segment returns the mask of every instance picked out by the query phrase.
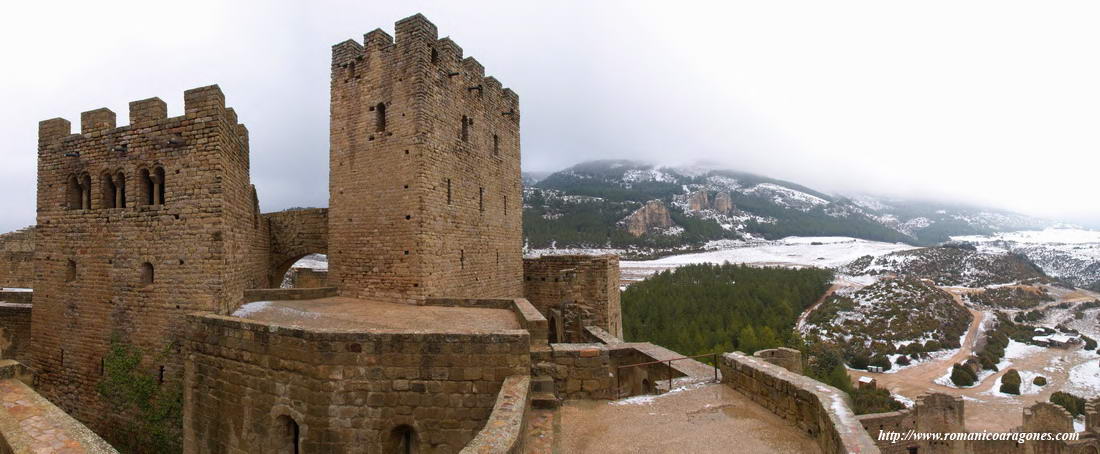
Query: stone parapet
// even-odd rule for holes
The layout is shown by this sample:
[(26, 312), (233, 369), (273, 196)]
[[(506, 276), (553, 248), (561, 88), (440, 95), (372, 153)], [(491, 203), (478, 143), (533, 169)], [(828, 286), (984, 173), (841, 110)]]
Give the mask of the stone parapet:
[(28, 376), (26, 368), (20, 363), (13, 361), (0, 361), (0, 454), (18, 454), (67, 452), (96, 454), (117, 453), (115, 449), (82, 424), (51, 403), (32, 389), (21, 379)]
[(319, 288), (297, 288), (283, 289), (279, 288), (267, 289), (246, 289), (244, 292), (244, 303), (260, 301), (310, 300), (337, 296), (337, 292), (335, 287), (321, 287)]
[(460, 452), (464, 454), (516, 454), (524, 452), (524, 435), (527, 412), (530, 408), (530, 376), (509, 376), (502, 385), (492, 412), (486, 424), (473, 440)]
[(789, 422), (815, 439), (824, 453), (876, 453), (880, 452), (851, 409), (846, 394), (835, 388), (777, 366), (739, 352), (724, 354), (720, 359), (723, 382)]

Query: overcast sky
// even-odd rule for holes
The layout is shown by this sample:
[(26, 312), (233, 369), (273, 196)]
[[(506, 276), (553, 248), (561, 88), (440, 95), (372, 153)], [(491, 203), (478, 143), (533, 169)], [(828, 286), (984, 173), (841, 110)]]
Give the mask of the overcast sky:
[(0, 232), (35, 223), (36, 122), (60, 115), (79, 127), (79, 112), (107, 106), (125, 123), (128, 101), (157, 96), (168, 102), (170, 115), (182, 115), (182, 91), (217, 82), (251, 133), (252, 173), (264, 211), (327, 204), (329, 46), (380, 27), (392, 34), (394, 21), (420, 11), (521, 98), (524, 170), (553, 170), (595, 158), (632, 158), (661, 163), (718, 162), (724, 166), (790, 180), (828, 192), (855, 192), (978, 203), (1074, 222), (1100, 223), (1100, 52), (1100, 3), (1043, 1), (691, 2), (530, 1), (465, 2), (271, 2), (190, 0), (186, 2), (72, 2), (12, 2), (0, 18), (1, 65), (0, 88)]

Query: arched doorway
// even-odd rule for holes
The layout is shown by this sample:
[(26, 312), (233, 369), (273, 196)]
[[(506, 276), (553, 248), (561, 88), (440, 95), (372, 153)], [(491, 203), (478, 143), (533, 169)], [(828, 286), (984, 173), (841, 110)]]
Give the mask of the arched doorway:
[(294, 419), (285, 415), (276, 418), (276, 424), (275, 433), (273, 438), (274, 444), (274, 452), (277, 454), (300, 454), (301, 437), (300, 428)]
[(558, 320), (556, 314), (551, 314), (548, 318), (548, 342), (552, 344), (560, 342)]
[(397, 426), (391, 431), (387, 440), (384, 452), (388, 454), (415, 454), (419, 452), (419, 443), (415, 429), (409, 425), (404, 424)]

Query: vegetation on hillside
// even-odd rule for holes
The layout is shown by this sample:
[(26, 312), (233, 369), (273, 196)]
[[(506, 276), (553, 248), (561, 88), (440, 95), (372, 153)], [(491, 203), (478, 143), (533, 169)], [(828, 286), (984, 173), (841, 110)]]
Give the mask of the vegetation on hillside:
[(832, 279), (832, 271), (812, 268), (798, 269), (753, 267), (728, 264), (697, 264), (662, 272), (629, 287), (621, 294), (624, 336), (629, 341), (649, 341), (687, 355), (740, 350), (749, 354), (761, 349), (798, 344), (793, 329), (799, 315), (827, 290)]
[(985, 306), (1018, 309), (1028, 309), (1036, 307), (1042, 303), (1054, 300), (1044, 287), (1029, 287), (1025, 288), (1012, 286), (990, 288), (967, 295), (967, 299), (973, 303)]
[(869, 364), (889, 370), (892, 366), (886, 354), (920, 355), (948, 348), (957, 348), (973, 317), (970, 313), (956, 304), (950, 294), (917, 279), (887, 279), (868, 286), (848, 295), (831, 295), (807, 318), (804, 331), (811, 342), (820, 342), (835, 345), (843, 351), (846, 363), (853, 368), (865, 370)]
[(816, 269), (765, 268), (726, 264), (698, 264), (663, 272), (628, 287), (622, 294), (624, 337), (630, 341), (649, 341), (687, 355), (739, 351), (750, 354), (762, 349), (786, 346), (801, 350), (806, 361), (805, 374), (851, 394), (857, 415), (898, 410), (905, 407), (884, 390), (854, 388), (845, 368), (843, 353), (834, 346), (823, 344), (806, 344), (793, 328), (799, 315), (826, 291), (832, 279), (832, 271)]
[(1052, 394), (1049, 400), (1053, 403), (1063, 407), (1065, 409), (1075, 418), (1084, 414), (1086, 404), (1086, 400), (1084, 398), (1065, 392), (1059, 391)]

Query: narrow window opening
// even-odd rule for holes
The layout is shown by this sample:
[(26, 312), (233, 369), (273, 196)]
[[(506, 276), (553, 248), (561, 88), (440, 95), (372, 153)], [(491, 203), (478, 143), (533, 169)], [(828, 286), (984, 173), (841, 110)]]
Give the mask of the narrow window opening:
[(150, 285), (154, 283), (155, 279), (155, 271), (153, 266), (150, 262), (145, 262), (142, 266), (142, 274), (141, 281), (143, 285)]
[(431, 50), (430, 59), (431, 63), (434, 64), (438, 64), (438, 57), (439, 59), (438, 51), (434, 46)]
[(447, 203), (448, 205), (452, 204), (452, 184), (451, 179), (447, 179), (446, 181), (447, 187)]
[(67, 190), (67, 199), (66, 208), (73, 210), (77, 210), (81, 208), (82, 202), (82, 194), (80, 184), (77, 176), (73, 175), (68, 179)]
[(479, 211), (485, 212), (484, 211), (484, 189), (483, 187), (479, 187)]
[(460, 137), (462, 141), (467, 142), (469, 141), (469, 128), (472, 122), (467, 116), (463, 115), (462, 117), (461, 130)]
[(503, 211), (504, 215), (508, 215), (508, 197), (504, 195), (503, 200)]
[(116, 206), (119, 208), (126, 208), (126, 180), (123, 172), (120, 171), (115, 174), (116, 200)]
[(72, 282), (76, 280), (77, 274), (77, 264), (73, 259), (69, 259), (67, 263), (66, 276), (66, 282)]
[(499, 156), (499, 136), (495, 134), (492, 136), (493, 144), (493, 152), (494, 156)]
[(117, 188), (111, 175), (104, 173), (101, 178), (101, 183), (102, 189), (101, 193), (102, 197), (102, 204), (104, 208), (111, 209), (117, 207)]
[(84, 173), (81, 178), (81, 209), (86, 210), (90, 210), (92, 205), (92, 197), (91, 193), (92, 187), (91, 179), (89, 174)]
[(141, 194), (141, 205), (153, 205), (155, 185), (149, 171), (146, 169), (141, 169), (138, 177)]
[(356, 73), (356, 65), (354, 61), (352, 61), (347, 65), (348, 71), (348, 77), (349, 79), (355, 77)]
[(64, 349), (60, 349), (60, 364), (63, 369), (65, 365), (65, 351)]
[(460, 250), (460, 268), (464, 270), (465, 260), (464, 250)]
[(385, 103), (379, 102), (375, 107), (375, 131), (380, 132), (385, 131), (386, 127), (386, 107)]
[(160, 367), (159, 365), (158, 379), (158, 383), (163, 384), (164, 382), (165, 366), (161, 365)]
[(163, 205), (165, 201), (165, 170), (161, 167), (156, 167), (153, 178), (155, 185), (154, 196), (153, 200), (155, 205)]

